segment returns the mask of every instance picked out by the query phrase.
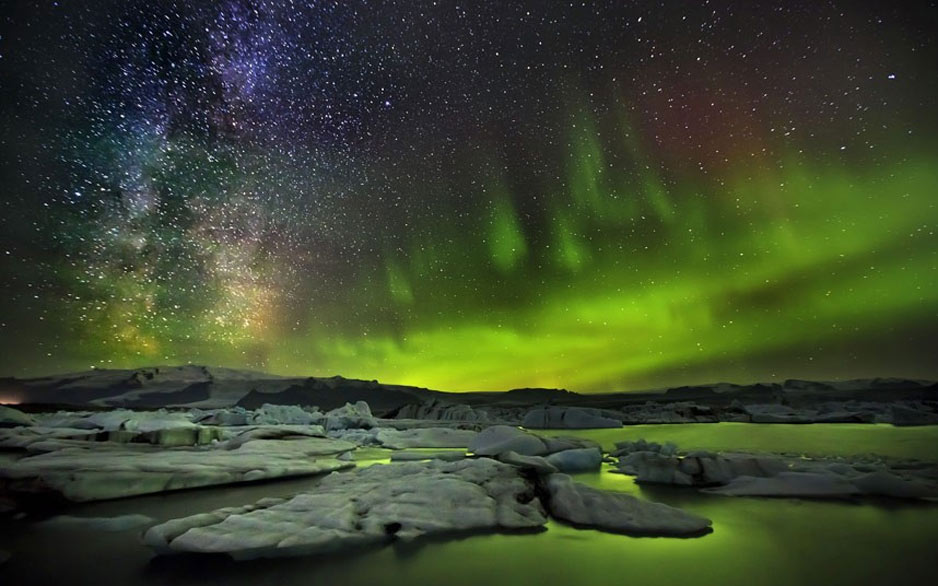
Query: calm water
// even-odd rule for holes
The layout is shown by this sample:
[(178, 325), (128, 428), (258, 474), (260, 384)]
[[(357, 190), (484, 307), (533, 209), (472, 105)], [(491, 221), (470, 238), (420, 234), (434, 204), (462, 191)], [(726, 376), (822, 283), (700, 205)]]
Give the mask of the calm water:
[(618, 429), (583, 430), (544, 430), (537, 433), (586, 437), (601, 443), (606, 450), (611, 450), (616, 441), (643, 439), (660, 442), (670, 441), (683, 449), (792, 452), (807, 455), (848, 456), (867, 454), (877, 454), (891, 457), (938, 461), (938, 426), (897, 427), (887, 424), (774, 424), (721, 423), (711, 424), (636, 425)]
[[(713, 519), (714, 533), (695, 539), (636, 538), (575, 529), (552, 521), (543, 532), (524, 534), (489, 534), (366, 550), (350, 555), (234, 563), (223, 559), (189, 558), (155, 558), (137, 540), (137, 531), (106, 533), (22, 523), (3, 526), (0, 547), (12, 551), (13, 557), (0, 571), (3, 584), (264, 584), (279, 585), (302, 584), (439, 584), (496, 586), (502, 584), (703, 584), (738, 585), (769, 584), (932, 584), (938, 563), (938, 504), (903, 504), (889, 501), (831, 502), (708, 496), (680, 489), (639, 487), (628, 477), (604, 471), (580, 476), (581, 481), (606, 489), (623, 491), (678, 506)], [(771, 450), (820, 454), (881, 453), (892, 456), (937, 459), (938, 428), (893, 428), (889, 426), (812, 425), (808, 426), (713, 424), (707, 425), (654, 426), (575, 432), (608, 444), (638, 437), (671, 441), (688, 448)], [(143, 513), (161, 520), (221, 507), (252, 502), (266, 495), (286, 495), (314, 487), (316, 478), (234, 488), (211, 489), (85, 505), (68, 512), (84, 517)], [(370, 450), (361, 458), (367, 462), (385, 461), (385, 450)]]

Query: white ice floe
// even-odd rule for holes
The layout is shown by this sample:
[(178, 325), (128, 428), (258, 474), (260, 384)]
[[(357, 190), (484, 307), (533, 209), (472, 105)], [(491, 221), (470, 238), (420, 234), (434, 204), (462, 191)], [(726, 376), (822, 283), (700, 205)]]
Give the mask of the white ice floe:
[(375, 435), (376, 441), (383, 446), (392, 449), (402, 449), (419, 447), (438, 448), (466, 448), (478, 434), (474, 431), (437, 427), (439, 428), (420, 428), (403, 430), (389, 429), (379, 429)]
[(165, 449), (144, 445), (103, 445), (99, 442), (84, 442), (82, 447), (67, 447), (20, 459), (0, 469), (0, 478), (4, 479), (8, 489), (17, 492), (54, 492), (71, 501), (91, 501), (199, 487), (316, 474), (355, 466), (352, 462), (340, 461), (333, 457), (357, 447), (347, 442), (324, 438), (302, 438), (294, 440), (252, 440), (230, 450), (223, 446)]
[(576, 449), (565, 450), (554, 453), (546, 457), (547, 462), (562, 472), (571, 473), (591, 471), (595, 471), (600, 469), (602, 462), (602, 452), (597, 448), (580, 448)]
[(329, 475), (311, 492), (299, 494), (289, 499), (266, 499), (253, 505), (225, 509), (169, 521), (151, 528), (145, 534), (144, 541), (159, 552), (226, 553), (236, 559), (305, 554), (339, 550), (392, 539), (411, 539), (424, 535), (476, 530), (519, 529), (539, 527), (547, 521), (532, 484), (514, 467), (485, 458), (455, 462), (429, 462), (376, 465), (350, 473)]
[(710, 520), (661, 503), (645, 501), (623, 493), (603, 491), (575, 482), (566, 474), (554, 474), (547, 479), (550, 515), (572, 523), (608, 531), (642, 535), (661, 535), (676, 536), (697, 535), (707, 532), (712, 524)]
[(590, 408), (553, 406), (533, 409), (527, 412), (522, 421), (522, 426), (527, 428), (556, 429), (616, 428), (622, 427), (622, 421), (613, 417), (613, 412)]

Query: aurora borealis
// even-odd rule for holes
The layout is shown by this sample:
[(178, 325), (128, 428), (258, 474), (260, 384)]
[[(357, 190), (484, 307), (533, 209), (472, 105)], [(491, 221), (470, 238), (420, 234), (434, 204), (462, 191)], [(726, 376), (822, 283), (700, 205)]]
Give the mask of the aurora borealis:
[(0, 375), (193, 362), (286, 374), (346, 376), (460, 391), (546, 385), (590, 393), (703, 382), (874, 376), (938, 377), (938, 143), (937, 10), (933, 3), (791, 2), (308, 2), (275, 0), (70, 2), (9, 2), (0, 15)]

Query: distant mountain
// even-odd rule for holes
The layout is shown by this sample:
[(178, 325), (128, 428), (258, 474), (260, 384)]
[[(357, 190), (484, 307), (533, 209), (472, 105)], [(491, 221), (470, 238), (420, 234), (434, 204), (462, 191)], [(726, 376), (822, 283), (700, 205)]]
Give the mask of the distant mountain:
[(938, 400), (938, 382), (893, 378), (881, 378), (820, 382), (790, 379), (780, 383), (761, 383), (745, 385), (722, 383), (677, 387), (661, 391), (631, 392), (585, 395), (561, 389), (523, 388), (502, 392), (447, 393), (418, 387), (389, 384), (341, 377), (287, 377), (253, 371), (195, 365), (158, 366), (135, 369), (101, 369), (28, 379), (0, 378), (0, 402), (99, 408), (119, 407), (134, 408), (182, 407), (213, 408), (237, 406), (254, 409), (265, 403), (317, 406), (322, 409), (332, 409), (347, 402), (366, 401), (376, 413), (393, 412), (407, 405), (419, 405), (435, 399), (454, 404), (502, 406), (508, 408), (540, 404), (577, 405), (611, 408), (645, 402), (692, 402), (704, 405), (727, 405), (736, 400), (746, 404), (769, 403), (806, 404), (835, 400), (893, 401), (898, 400)]
[(82, 372), (27, 379), (4, 379), (0, 384), (3, 394), (23, 403), (72, 406), (151, 408), (171, 406), (178, 407), (216, 408), (238, 405), (254, 409), (264, 403), (315, 405), (323, 409), (335, 408), (349, 401), (365, 400), (376, 409), (395, 409), (412, 402), (425, 400), (436, 393), (426, 389), (344, 378), (287, 377), (251, 371), (193, 365), (148, 367), (137, 369), (98, 369)]
[(520, 388), (507, 391), (503, 394), (503, 398), (509, 400), (516, 400), (524, 402), (539, 402), (562, 401), (573, 399), (582, 395), (563, 389), (539, 388)]

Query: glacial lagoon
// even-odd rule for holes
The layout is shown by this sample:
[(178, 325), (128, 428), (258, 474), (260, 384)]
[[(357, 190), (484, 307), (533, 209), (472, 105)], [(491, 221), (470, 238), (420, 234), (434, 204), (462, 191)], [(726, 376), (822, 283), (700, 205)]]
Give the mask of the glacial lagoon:
[[(667, 584), (683, 583), (733, 585), (770, 584), (930, 584), (938, 548), (938, 503), (865, 498), (834, 500), (741, 498), (702, 494), (693, 489), (638, 484), (604, 464), (602, 471), (575, 475), (578, 481), (607, 490), (621, 491), (682, 508), (713, 520), (713, 533), (694, 538), (633, 537), (577, 528), (550, 519), (544, 531), (466, 535), (425, 539), (333, 555), (235, 562), (223, 557), (156, 556), (139, 541), (140, 529), (112, 532), (29, 521), (5, 521), (0, 547), (13, 554), (2, 570), (4, 584), (57, 584), (67, 575), (71, 584), (121, 585), (128, 584), (217, 584), (250, 585), (367, 584), (538, 585)], [(572, 435), (594, 439), (608, 449), (616, 441), (639, 439), (674, 442), (683, 449), (767, 451), (832, 456), (854, 456), (866, 453), (938, 462), (938, 428), (840, 424), (772, 425), (722, 423), (630, 426), (621, 429), (540, 431), (546, 435)], [(142, 514), (160, 521), (224, 507), (251, 503), (266, 496), (285, 496), (314, 489), (319, 477), (195, 490), (71, 506), (62, 513), (86, 518)], [(359, 465), (388, 463), (391, 450), (361, 447), (355, 454)]]

